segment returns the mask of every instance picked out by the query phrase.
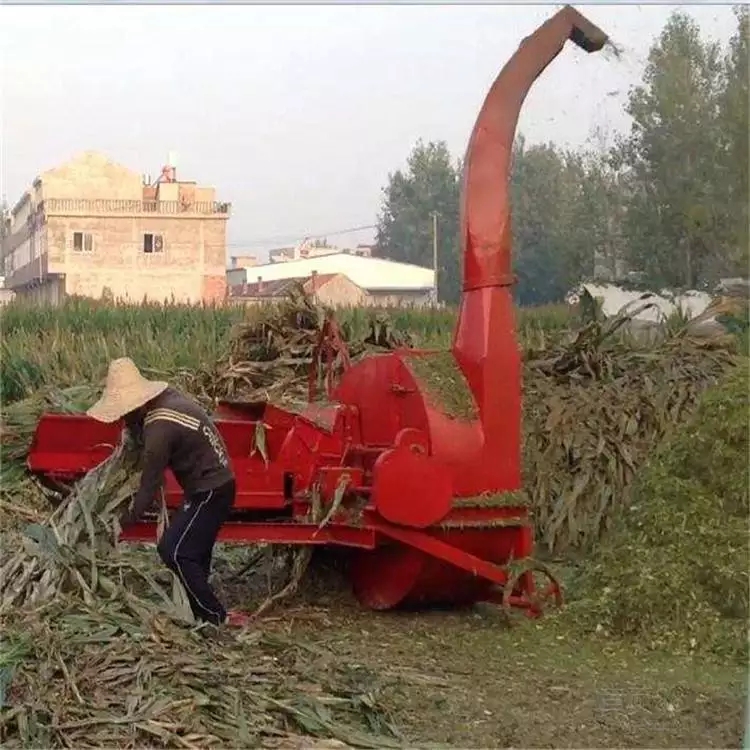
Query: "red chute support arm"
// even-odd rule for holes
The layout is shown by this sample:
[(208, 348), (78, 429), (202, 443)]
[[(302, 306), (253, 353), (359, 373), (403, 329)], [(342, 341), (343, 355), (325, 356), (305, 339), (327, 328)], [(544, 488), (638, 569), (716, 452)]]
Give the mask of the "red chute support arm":
[(463, 293), (452, 350), (476, 400), (484, 435), (484, 457), (496, 467), (496, 477), (516, 477), (515, 487), (521, 485), (521, 357), (516, 337), (511, 286), (513, 282), (511, 263), (512, 242), (509, 191), (510, 164), (516, 125), (522, 104), (534, 82), (570, 39), (587, 52), (598, 51), (607, 42), (607, 36), (570, 6), (566, 6), (525, 40), (497, 77), (486, 98), (473, 130), (465, 156), (461, 212), (461, 236), (463, 259)]

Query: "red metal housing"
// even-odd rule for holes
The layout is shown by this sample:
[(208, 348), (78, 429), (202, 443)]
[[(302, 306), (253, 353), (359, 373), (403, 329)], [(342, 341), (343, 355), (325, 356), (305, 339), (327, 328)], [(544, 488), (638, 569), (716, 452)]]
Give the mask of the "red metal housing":
[[(500, 598), (535, 615), (540, 610), (530, 570), (511, 576), (509, 562), (528, 559), (533, 553), (533, 531), (526, 507), (486, 505), (480, 498), (520, 488), (521, 358), (515, 335), (512, 294), (510, 205), (508, 197), (509, 161), (519, 111), (531, 85), (569, 39), (589, 52), (601, 49), (607, 37), (568, 5), (526, 39), (495, 80), (474, 125), (465, 160), (461, 212), (461, 238), (464, 263), (462, 297), (452, 351), (477, 404), (477, 421), (455, 420), (429, 400), (409, 366), (410, 359), (430, 354), (405, 350), (364, 358), (348, 367), (337, 386), (325, 379), (332, 406), (311, 406), (300, 416), (266, 403), (219, 405), (214, 419), (228, 447), (238, 484), (237, 505), (219, 537), (225, 542), (336, 545), (350, 549), (352, 586), (361, 603), (376, 609), (433, 604), (463, 604)], [(73, 481), (105, 459), (119, 439), (120, 424), (104, 425), (83, 416), (45, 415), (39, 423), (27, 463), (32, 472), (58, 482)], [(327, 322), (316, 361), (324, 364), (343, 351), (335, 321)], [(154, 541), (155, 523), (140, 523), (123, 531), (123, 539)], [(170, 472), (166, 476), (167, 506), (176, 507), (182, 498), (180, 489)], [(264, 453), (254, 443), (259, 423), (266, 434)], [(314, 508), (333, 509), (324, 525)], [(559, 587), (553, 582), (545, 593), (560, 601)], [(313, 396), (318, 374), (311, 374), (310, 387)]]

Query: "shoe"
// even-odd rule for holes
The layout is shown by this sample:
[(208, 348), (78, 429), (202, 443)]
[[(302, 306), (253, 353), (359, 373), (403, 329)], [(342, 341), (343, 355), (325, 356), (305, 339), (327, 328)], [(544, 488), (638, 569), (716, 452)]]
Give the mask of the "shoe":
[(251, 617), (246, 613), (239, 611), (231, 611), (227, 613), (225, 624), (231, 627), (243, 628), (249, 626), (251, 623)]

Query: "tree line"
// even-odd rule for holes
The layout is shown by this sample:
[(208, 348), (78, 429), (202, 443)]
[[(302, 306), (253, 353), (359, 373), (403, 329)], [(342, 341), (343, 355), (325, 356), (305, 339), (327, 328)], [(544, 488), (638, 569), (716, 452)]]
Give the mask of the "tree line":
[[(747, 6), (735, 7), (736, 29), (726, 47), (702, 37), (698, 23), (681, 11), (673, 13), (651, 48), (642, 81), (629, 92), (625, 109), (632, 119), (631, 128), (605, 149), (563, 149), (553, 143), (529, 145), (520, 133), (514, 145), (511, 184), (516, 292), (519, 304), (540, 304), (559, 301), (583, 279), (627, 280), (645, 288), (709, 288), (722, 277), (746, 275), (750, 256), (748, 230), (748, 132), (748, 37), (750, 33), (750, 13)], [(375, 251), (382, 257), (433, 267), (433, 212), (438, 214), (438, 275), (440, 299), (453, 304), (460, 296), (459, 205), (461, 166), (443, 142), (416, 143), (404, 169), (390, 174), (383, 192)]]

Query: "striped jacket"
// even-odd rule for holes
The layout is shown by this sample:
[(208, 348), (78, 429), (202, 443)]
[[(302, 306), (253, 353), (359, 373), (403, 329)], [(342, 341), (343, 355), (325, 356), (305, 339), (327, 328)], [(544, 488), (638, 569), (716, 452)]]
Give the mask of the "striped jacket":
[(171, 469), (186, 498), (196, 493), (203, 492), (219, 487), (234, 478), (226, 446), (210, 418), (199, 405), (175, 389), (170, 387), (148, 404), (141, 424), (136, 425), (144, 445), (142, 480), (131, 510), (124, 522), (136, 520), (151, 504), (162, 485), (165, 469)]

